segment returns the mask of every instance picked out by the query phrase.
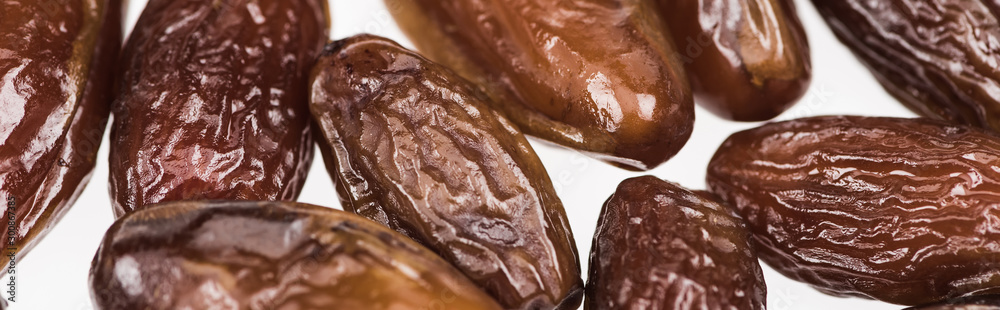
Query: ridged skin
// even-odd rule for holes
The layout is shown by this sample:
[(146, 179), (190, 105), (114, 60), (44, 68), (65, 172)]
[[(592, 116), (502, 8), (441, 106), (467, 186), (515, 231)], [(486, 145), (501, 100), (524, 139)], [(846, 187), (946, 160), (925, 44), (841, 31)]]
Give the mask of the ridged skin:
[(295, 200), (299, 194), (312, 160), (313, 135), (307, 103), (307, 75), (315, 58), (327, 40), (328, 25), (325, 0), (230, 0), (214, 1), (192, 0), (153, 0), (148, 3), (124, 49), (119, 80), (121, 90), (115, 103), (112, 135), (110, 187), (115, 214), (119, 216), (146, 205), (165, 201), (211, 199), (248, 200)]
[[(12, 1), (0, 1), (0, 198), (4, 203), (4, 242), (0, 242), (1, 261), (8, 262), (7, 253), (14, 251), (18, 261), (45, 236), (69, 209), (89, 180), (109, 116), (111, 91), (115, 61), (121, 41), (121, 2), (117, 0), (77, 1)], [(13, 241), (7, 237), (11, 228), (16, 229)]]
[(989, 0), (885, 0), (881, 1), (851, 0), (836, 1), (812, 0), (816, 7), (836, 34), (870, 70), (888, 91), (916, 113), (929, 117), (943, 119), (954, 123), (969, 125), (1000, 131), (1000, 43), (1000, 19), (996, 18), (1000, 10), (1000, 2)]
[(593, 241), (587, 287), (586, 310), (618, 309), (727, 309), (736, 310), (765, 309), (766, 286), (751, 240), (750, 233), (743, 221), (733, 209), (676, 185), (651, 176), (626, 179), (604, 205)]
[(386, 0), (387, 5), (401, 27), (421, 52), (484, 88), (510, 119), (528, 134), (579, 150), (627, 169), (642, 170), (652, 169), (675, 155), (687, 141), (693, 128), (694, 116), (693, 102), (686, 76), (667, 32), (652, 0)]
[(468, 82), (447, 69), (386, 39), (363, 35), (339, 41), (330, 45), (318, 61), (312, 75), (310, 108), (323, 134), (320, 144), (328, 170), (336, 185), (344, 208), (388, 226), (422, 243), (455, 265), (508, 309), (576, 309), (581, 301), (583, 286), (575, 243), (562, 205), (542, 164), (522, 134), (499, 113), (489, 108), (484, 97)]
[(283, 309), (350, 310), (443, 309), (500, 310), (500, 306), (453, 267), (431, 252), (408, 238), (378, 224), (349, 213), (316, 206), (283, 202), (174, 202), (146, 208), (130, 214), (117, 221), (107, 233), (92, 265), (90, 283), (96, 306), (100, 310), (128, 309)]
[(908, 308), (904, 310), (1000, 310), (1000, 295), (988, 295), (984, 296), (976, 296), (953, 299), (948, 301), (936, 304), (917, 307)]
[(1000, 293), (1000, 194), (1000, 140), (978, 129), (933, 120), (853, 117), (815, 117), (772, 124), (734, 134), (722, 145), (710, 162), (707, 179), (710, 190), (740, 210), (753, 232), (761, 259), (789, 278), (808, 283), (828, 294), (862, 296), (899, 304), (913, 305), (934, 302), (971, 293)]
[(659, 0), (660, 6), (690, 79), (696, 102), (715, 114), (726, 119), (741, 121), (764, 121), (776, 117), (793, 105), (806, 93), (811, 80), (811, 62), (808, 41), (791, 0), (745, 0), (729, 1), (707, 0)]

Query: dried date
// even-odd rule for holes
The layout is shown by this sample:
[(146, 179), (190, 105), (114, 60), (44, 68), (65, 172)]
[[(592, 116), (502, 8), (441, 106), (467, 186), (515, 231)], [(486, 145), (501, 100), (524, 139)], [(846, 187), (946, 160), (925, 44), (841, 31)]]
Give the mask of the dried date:
[(106, 234), (92, 265), (90, 284), (97, 309), (386, 309), (501, 309), (497, 303), (441, 258), (406, 237), (378, 224), (349, 213), (311, 205), (277, 202), (174, 202), (144, 208), (119, 219)]
[(112, 133), (110, 185), (115, 214), (119, 216), (146, 205), (165, 201), (212, 199), (260, 200), (293, 200), (298, 196), (312, 160), (313, 136), (308, 109), (307, 76), (312, 63), (326, 41), (328, 29), (326, 0), (233, 0), (213, 1), (191, 0), (153, 0), (148, 3), (124, 49), (119, 80), (120, 91), (113, 109), (115, 117)]
[(542, 0), (386, 0), (397, 22), (421, 52), (483, 87), (510, 119), (529, 134), (582, 151), (625, 168), (643, 170), (652, 169), (675, 155), (687, 141), (692, 131), (694, 119), (693, 100), (685, 73), (653, 0), (611, 0), (579, 1)]
[(579, 305), (583, 286), (575, 243), (562, 205), (541, 162), (519, 130), (498, 112), (487, 107), (486, 98), (470, 83), (449, 70), (384, 38), (362, 35), (332, 43), (319, 59), (312, 75), (310, 108), (322, 134), (320, 145), (328, 170), (336, 185), (344, 208), (393, 228), (427, 246), (455, 265), (508, 309), (574, 309)]
[(1000, 140), (979, 129), (925, 119), (848, 117), (817, 117), (772, 124), (734, 134), (723, 144), (710, 162), (707, 179), (710, 189), (739, 210), (752, 229), (760, 258), (787, 277), (808, 283), (826, 293), (842, 296), (862, 296), (899, 304), (913, 305), (935, 302), (972, 293), (983, 294), (1000, 292), (1000, 159)]
[(587, 287), (586, 309), (763, 309), (766, 298), (766, 286), (751, 240), (750, 233), (743, 221), (732, 208), (676, 185), (651, 176), (627, 179), (619, 185), (617, 190), (604, 204), (593, 241)]
[(905, 310), (1000, 310), (1000, 295), (987, 295), (985, 296), (977, 296), (958, 298), (936, 304), (917, 307), (908, 308)]
[(0, 198), (4, 203), (4, 242), (0, 242), (0, 250), (6, 263), (8, 253), (15, 252), (18, 261), (43, 238), (66, 213), (84, 188), (96, 163), (97, 152), (109, 118), (114, 68), (121, 42), (121, 2), (117, 0), (82, 1), (78, 0), (62, 1), (55, 7), (51, 1), (29, 1), (13, 0), (0, 2), (0, 116)]

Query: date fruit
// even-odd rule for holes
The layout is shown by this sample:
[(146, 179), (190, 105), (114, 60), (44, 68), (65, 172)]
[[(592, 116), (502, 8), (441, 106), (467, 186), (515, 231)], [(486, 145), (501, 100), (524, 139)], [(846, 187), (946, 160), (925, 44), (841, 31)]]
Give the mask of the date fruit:
[(92, 264), (90, 286), (98, 309), (370, 309), (501, 309), (499, 305), (448, 263), (410, 239), (378, 224), (345, 212), (310, 205), (281, 202), (190, 202), (167, 203), (138, 210), (118, 220), (107, 233)]
[(328, 24), (325, 0), (150, 0), (124, 49), (119, 80), (120, 91), (113, 107), (115, 118), (112, 134), (110, 185), (115, 214), (119, 216), (146, 205), (165, 201), (215, 199), (240, 200), (295, 200), (299, 194), (312, 160), (313, 136), (308, 109), (307, 78), (310, 67), (327, 40)]
[(707, 179), (710, 190), (738, 209), (753, 232), (760, 258), (789, 278), (811, 284), (821, 291), (838, 296), (862, 296), (898, 304), (917, 305), (970, 294), (1000, 293), (1000, 140), (979, 129), (926, 119), (875, 118), (843, 116), (809, 118), (772, 124), (733, 134), (720, 148), (710, 162)]
[(765, 309), (766, 289), (761, 268), (752, 244), (749, 230), (733, 209), (676, 185), (651, 176), (626, 179), (618, 186), (617, 190), (604, 204), (593, 241), (586, 295), (586, 309)]
[(813, 0), (814, 4), (838, 38), (867, 66), (887, 91), (916, 113), (929, 117), (942, 119), (955, 123), (985, 128), (996, 132), (1000, 131), (1000, 49), (997, 43), (1000, 39), (1000, 20), (997, 15), (1000, 2), (980, 0), (886, 0), (882, 1), (850, 0), (835, 1)]
[(464, 77), (483, 87), (510, 119), (528, 134), (582, 151), (625, 168), (643, 170), (652, 169), (675, 155), (687, 141), (693, 129), (694, 115), (693, 101), (687, 78), (661, 17), (657, 14), (653, 0), (604, 0), (582, 1), (534, 0), (386, 0), (387, 5), (401, 27), (419, 49), (431, 59), (455, 70)]
[(1000, 295), (987, 295), (985, 296), (975, 296), (959, 298), (936, 304), (917, 307), (908, 308), (905, 310), (1000, 310)]
[(92, 1), (70, 0), (60, 2), (11, 0), (0, 2), (0, 198), (4, 203), (3, 224), (7, 229), (0, 247), (4, 262), (8, 261), (7, 254), (14, 251), (18, 261), (44, 237), (66, 213), (84, 188), (96, 163), (97, 153), (109, 118), (114, 69), (122, 36), (121, 0), (100, 0)]
[(422, 243), (456, 266), (508, 309), (576, 309), (582, 297), (579, 258), (564, 209), (541, 162), (523, 135), (498, 112), (489, 108), (486, 98), (470, 83), (449, 70), (384, 38), (362, 35), (331, 43), (320, 57), (312, 74), (310, 108), (323, 136), (319, 141), (327, 168), (337, 187), (344, 208), (392, 228)]
[(753, 0), (731, 1), (703, 0), (659, 0), (660, 8), (687, 70), (696, 102), (720, 117), (738, 121), (764, 121), (776, 117), (797, 102), (807, 92), (811, 79), (811, 63), (807, 38), (791, 0)]

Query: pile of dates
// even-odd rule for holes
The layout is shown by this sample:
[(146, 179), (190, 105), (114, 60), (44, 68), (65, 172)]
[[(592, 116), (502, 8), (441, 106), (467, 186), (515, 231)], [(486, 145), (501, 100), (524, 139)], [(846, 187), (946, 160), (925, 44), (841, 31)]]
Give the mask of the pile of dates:
[[(759, 260), (786, 276), (830, 295), (868, 298), (920, 309), (1000, 309), (1000, 3), (981, 0), (812, 0), (830, 27), (893, 96), (925, 118), (825, 116), (770, 123), (731, 135), (715, 153), (707, 169), (707, 191), (692, 190), (650, 175), (625, 179), (603, 205), (593, 238), (586, 283), (566, 210), (544, 166), (525, 136), (537, 137), (632, 171), (648, 171), (671, 159), (685, 146), (695, 125), (694, 103), (729, 121), (770, 121), (795, 104), (809, 88), (812, 73), (809, 45), (792, 0), (711, 1), (707, 0), (384, 0), (388, 9), (419, 52), (378, 36), (360, 35), (331, 42), (328, 0), (149, 0), (129, 37), (123, 41), (122, 14), (127, 0), (14, 1), (0, 2), (0, 194), (7, 203), (8, 239), (0, 250), (19, 260), (50, 231), (82, 192), (96, 164), (101, 137), (110, 122), (110, 208), (118, 219), (106, 233), (92, 264), (90, 286), (96, 309), (578, 309), (765, 309), (768, 295)], [(297, 203), (317, 145), (344, 211)]]

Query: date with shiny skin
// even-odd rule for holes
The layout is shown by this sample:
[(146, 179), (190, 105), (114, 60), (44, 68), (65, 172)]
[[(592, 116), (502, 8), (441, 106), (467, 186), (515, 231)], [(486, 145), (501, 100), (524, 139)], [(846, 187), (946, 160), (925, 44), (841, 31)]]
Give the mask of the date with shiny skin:
[(935, 304), (908, 308), (904, 310), (1000, 310), (1000, 295), (986, 295), (982, 296), (974, 296), (958, 298)]
[(349, 213), (317, 206), (284, 202), (191, 202), (166, 203), (138, 210), (118, 220), (106, 234), (92, 265), (90, 283), (97, 308), (102, 310), (131, 309), (355, 309), (387, 310), (396, 309), (501, 309), (499, 305), (447, 262), (410, 239), (378, 224)]
[(528, 134), (579, 150), (627, 169), (646, 170), (654, 168), (674, 156), (684, 145), (691, 135), (694, 119), (693, 101), (686, 74), (653, 0), (600, 0), (578, 1), (550, 0), (386, 0), (387, 7), (416, 47), (429, 58), (455, 70), (464, 77), (483, 87), (512, 121)]
[(689, 76), (696, 103), (723, 118), (739, 121), (764, 121), (776, 117), (796, 103), (807, 92), (811, 79), (811, 63), (809, 46), (805, 32), (797, 16), (794, 4), (791, 0), (751, 0), (729, 1), (705, 0), (659, 0), (660, 7)]
[(332, 43), (319, 59), (312, 75), (310, 109), (323, 134), (320, 144), (328, 170), (336, 185), (344, 208), (386, 225), (424, 244), (455, 265), (508, 309), (574, 309), (579, 305), (583, 286), (575, 243), (562, 205), (542, 164), (525, 138), (515, 126), (486, 104), (487, 99), (468, 82), (449, 70), (384, 38), (362, 35)]
[(13, 238), (9, 240), (6, 232), (0, 245), (1, 261), (7, 262), (6, 254), (13, 250), (18, 261), (44, 237), (66, 213), (84, 188), (96, 163), (97, 154), (109, 117), (115, 63), (121, 43), (121, 0), (80, 1), (26, 1), (12, 0), (0, 2), (0, 198), (4, 203), (3, 223), (11, 222), (15, 231)]
[(593, 241), (587, 287), (586, 309), (765, 309), (766, 288), (761, 268), (752, 244), (749, 230), (733, 209), (705, 196), (651, 176), (626, 179), (604, 204)]
[(751, 227), (761, 259), (789, 278), (805, 282), (826, 293), (843, 296), (862, 296), (898, 304), (913, 305), (935, 302), (972, 293), (1000, 293), (1000, 205), (1000, 140), (979, 129), (926, 119), (843, 117), (816, 117), (771, 124), (734, 134), (722, 145), (710, 162), (707, 179), (710, 190), (737, 208)]
[(211, 199), (260, 200), (295, 200), (300, 192), (312, 160), (313, 136), (308, 109), (307, 76), (312, 63), (326, 41), (328, 29), (326, 2), (321, 0), (231, 0), (213, 1), (191, 0), (153, 0), (148, 3), (124, 49), (119, 76), (120, 90), (113, 110), (115, 117), (112, 133), (110, 185), (115, 214), (119, 216), (146, 205), (165, 201)]
[(838, 1), (812, 0), (814, 4), (834, 32), (872, 72), (888, 92), (918, 114), (959, 124), (977, 126), (1000, 133), (1000, 57), (1000, 19), (997, 14), (1000, 10), (1000, 2), (981, 0), (885, 0), (881, 1), (849, 0)]

